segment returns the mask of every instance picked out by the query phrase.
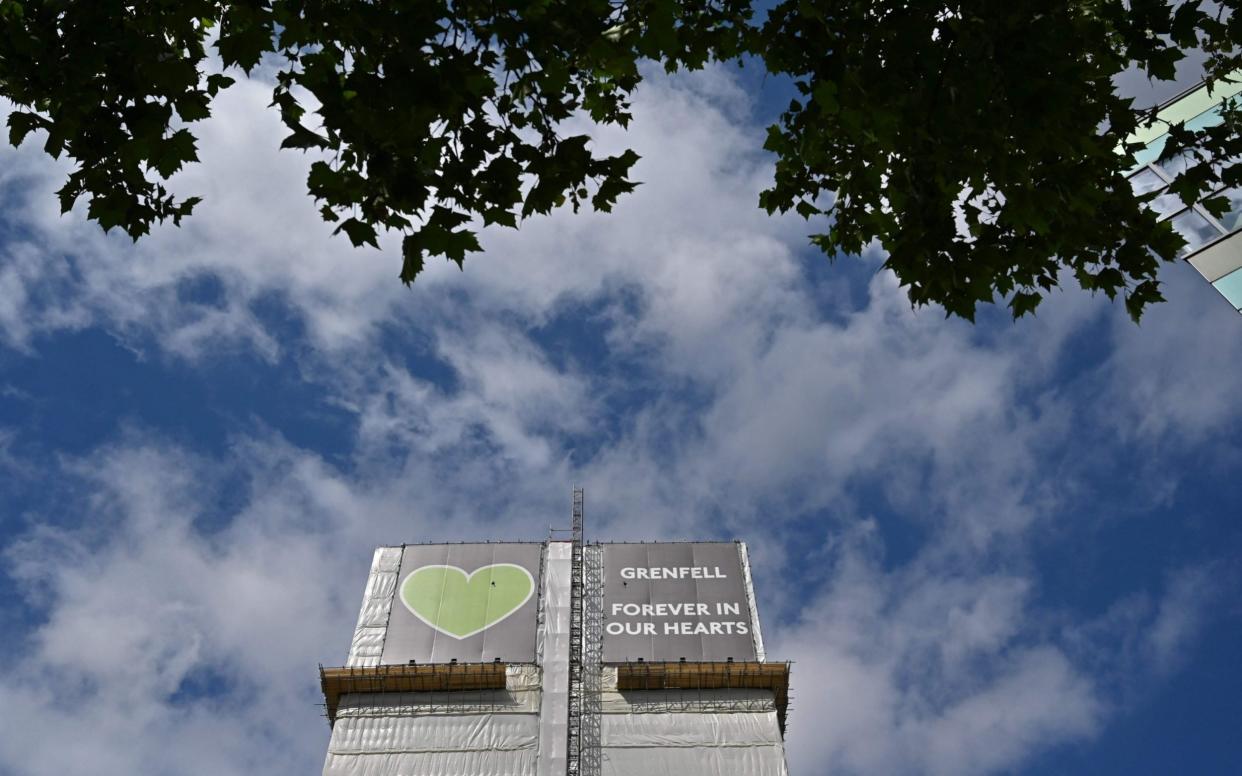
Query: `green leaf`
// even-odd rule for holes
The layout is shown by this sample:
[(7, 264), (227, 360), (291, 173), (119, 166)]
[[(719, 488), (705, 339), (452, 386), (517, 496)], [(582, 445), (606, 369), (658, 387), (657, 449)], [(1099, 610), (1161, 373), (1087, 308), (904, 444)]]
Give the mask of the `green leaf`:
[(410, 285), (422, 271), (424, 267), (424, 252), (419, 234), (411, 234), (404, 237), (402, 244), (403, 263), (400, 278), (405, 285)]
[(271, 12), (260, 3), (239, 3), (229, 3), (223, 17), (217, 44), (217, 49), (225, 66), (240, 66), (247, 74), (257, 65), (265, 52), (271, 50), (273, 34)]
[(178, 115), (185, 121), (190, 122), (202, 120), (210, 116), (209, 100), (206, 94), (198, 92), (188, 92), (182, 96), (175, 103)]
[(1033, 313), (1042, 300), (1042, 296), (1038, 293), (1030, 292), (1016, 292), (1012, 298), (1009, 305), (1014, 319), (1018, 319), (1029, 313)]
[(221, 91), (236, 83), (234, 79), (228, 76), (221, 74), (210, 74), (206, 80), (207, 90), (208, 94), (213, 97)]
[(808, 220), (822, 212), (819, 208), (808, 202), (804, 201), (799, 201), (795, 206), (796, 212), (804, 218)]
[(186, 162), (197, 161), (196, 141), (193, 135), (186, 129), (180, 129), (168, 137), (156, 142), (153, 147), (149, 159), (151, 165), (161, 177), (167, 179), (181, 169)]
[(1199, 203), (1212, 215), (1218, 219), (1222, 219), (1230, 211), (1232, 204), (1228, 197), (1221, 196), (1216, 196), (1203, 200)]
[(10, 114), (7, 122), (10, 130), (9, 137), (9, 142), (15, 147), (20, 145), (29, 133), (44, 126), (45, 120), (33, 113), (15, 111)]
[(290, 127), (292, 131), (281, 143), (280, 148), (294, 148), (303, 150), (328, 147), (329, 143), (326, 139), (308, 129), (300, 124), (295, 124)]
[(354, 246), (359, 247), (365, 244), (378, 248), (377, 235), (374, 227), (356, 218), (351, 217), (341, 222), (333, 233), (334, 235), (344, 230)]

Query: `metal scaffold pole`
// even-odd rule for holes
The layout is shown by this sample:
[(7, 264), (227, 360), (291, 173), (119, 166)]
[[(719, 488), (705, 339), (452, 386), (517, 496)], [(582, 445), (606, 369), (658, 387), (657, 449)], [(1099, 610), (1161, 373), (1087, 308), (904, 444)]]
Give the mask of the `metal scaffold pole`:
[(584, 683), (583, 678), (583, 619), (584, 575), (583, 518), (584, 498), (583, 489), (574, 487), (572, 498), (571, 600), (569, 647), (569, 679), (567, 757), (567, 773), (571, 776), (582, 774), (582, 735)]
[(571, 603), (569, 672), (568, 767), (567, 772), (573, 776), (599, 776), (601, 763), (601, 745), (600, 724), (602, 624), (603, 616), (602, 547), (586, 547), (584, 537), (584, 494), (582, 488), (574, 488), (572, 504)]
[(603, 547), (598, 544), (584, 548), (584, 598), (583, 691), (580, 749), (581, 760), (580, 773), (584, 776), (598, 776), (601, 772), (602, 746), (601, 728), (603, 617), (604, 612), (603, 595)]

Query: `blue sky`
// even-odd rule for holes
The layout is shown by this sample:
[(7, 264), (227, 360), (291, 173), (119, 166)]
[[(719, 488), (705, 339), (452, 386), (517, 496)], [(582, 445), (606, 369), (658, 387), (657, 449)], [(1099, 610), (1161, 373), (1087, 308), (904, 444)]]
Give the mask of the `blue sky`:
[(52, 194), (67, 169), (40, 156), (38, 139), (0, 151), (0, 608), (8, 655), (0, 676), (0, 774), (307, 774), (319, 769), (329, 730), (319, 714), (316, 665), (343, 662), (373, 545), (418, 540), (536, 538), (566, 521), (571, 484), (586, 487), (589, 529), (595, 539), (742, 538), (750, 543), (769, 655), (796, 661), (788, 749), (794, 774), (1238, 773), (1240, 615), (1242, 336), (1237, 315), (1184, 264), (1165, 270), (1167, 302), (1134, 327), (1118, 304), (1067, 289), (1019, 324), (988, 310), (976, 327), (910, 306), (875, 248), (832, 264), (807, 247), (805, 223), (762, 215), (755, 202), (772, 169), (759, 147), (776, 98), (728, 68), (673, 80), (655, 77), (638, 92), (632, 132), (598, 131), (599, 148), (636, 147), (642, 186), (610, 215), (556, 213), (515, 231), (489, 231), (464, 272), (437, 261), (410, 291), (399, 285), (396, 244), (361, 252), (330, 236), (301, 187), (311, 159), (276, 149), (282, 136), (263, 82), (244, 82), (227, 91), (200, 132), (203, 162), (177, 178), (177, 189), (207, 197), (192, 221), (138, 242), (104, 235), (79, 212), (60, 217)]

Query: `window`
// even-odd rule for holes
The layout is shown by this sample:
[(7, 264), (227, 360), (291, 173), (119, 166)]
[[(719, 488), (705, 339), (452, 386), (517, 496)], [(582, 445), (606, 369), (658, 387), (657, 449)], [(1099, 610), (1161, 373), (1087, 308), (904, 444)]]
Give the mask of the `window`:
[[(1230, 202), (1229, 211), (1220, 219), (1216, 219), (1199, 205), (1188, 208), (1178, 195), (1164, 191), (1175, 176), (1187, 166), (1184, 159), (1149, 162), (1130, 175), (1129, 180), (1136, 195), (1157, 193), (1147, 204), (1162, 220), (1170, 220), (1174, 229), (1186, 239), (1187, 244), (1182, 253), (1183, 257), (1242, 227), (1242, 187), (1217, 191), (1209, 196), (1225, 196)], [(1163, 145), (1163, 137), (1152, 143)]]

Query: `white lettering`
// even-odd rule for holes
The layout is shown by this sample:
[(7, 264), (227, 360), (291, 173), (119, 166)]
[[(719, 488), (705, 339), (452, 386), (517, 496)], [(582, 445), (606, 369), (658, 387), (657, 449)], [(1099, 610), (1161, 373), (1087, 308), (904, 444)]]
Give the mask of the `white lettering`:
[(606, 632), (610, 635), (656, 635), (654, 623), (634, 622), (614, 622), (606, 624)]
[(649, 569), (639, 566), (625, 566), (621, 571), (621, 580), (723, 580), (728, 578), (724, 571), (720, 571), (720, 566), (654, 566)]

